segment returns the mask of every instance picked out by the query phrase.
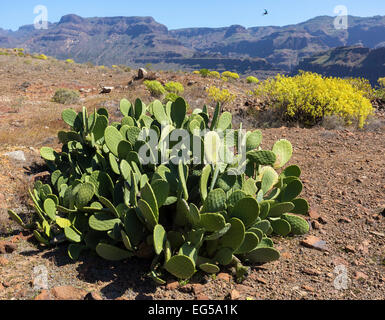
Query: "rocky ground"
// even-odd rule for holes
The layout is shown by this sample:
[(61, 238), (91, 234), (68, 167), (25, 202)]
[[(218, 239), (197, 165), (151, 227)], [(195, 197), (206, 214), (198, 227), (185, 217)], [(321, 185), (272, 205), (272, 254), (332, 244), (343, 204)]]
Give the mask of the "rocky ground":
[[(66, 107), (49, 101), (57, 88), (65, 87), (82, 91), (80, 106), (95, 107), (104, 106), (114, 115), (121, 98), (126, 97), (132, 100), (138, 96), (149, 102), (151, 98), (140, 81), (130, 81), (136, 73), (66, 64), (55, 60), (37, 61), (27, 64), (21, 58), (0, 56), (0, 68), (2, 75), (0, 82), (0, 299), (235, 299), (385, 299), (385, 130), (327, 130), (321, 127), (309, 129), (283, 127), (263, 129), (263, 148), (270, 148), (277, 139), (285, 138), (293, 142), (294, 154), (291, 163), (301, 166), (304, 185), (303, 197), (309, 200), (311, 207), (309, 219), (313, 228), (307, 236), (273, 239), (282, 256), (279, 261), (251, 268), (250, 276), (241, 284), (235, 283), (230, 270), (226, 270), (215, 277), (196, 277), (185, 285), (170, 280), (166, 286), (155, 285), (143, 271), (148, 269), (149, 261), (134, 260), (118, 263), (107, 262), (92, 254), (84, 254), (76, 264), (67, 257), (65, 246), (47, 250), (39, 246), (30, 234), (23, 232), (7, 218), (7, 209), (12, 208), (22, 214), (30, 214), (27, 191), (38, 174), (45, 170), (38, 151), (41, 146), (57, 146), (56, 132), (63, 128), (59, 113)], [(157, 76), (160, 80), (178, 80), (186, 86), (185, 96), (192, 107), (204, 105), (206, 97), (204, 87), (217, 80), (202, 79), (192, 74), (160, 72)], [(248, 98), (246, 91), (251, 88), (243, 82), (226, 84), (238, 97), (234, 104), (226, 107), (251, 126), (251, 122), (240, 113)], [(48, 282), (47, 291), (39, 287), (39, 281), (46, 273)], [(99, 94), (101, 86), (114, 86), (111, 94)]]

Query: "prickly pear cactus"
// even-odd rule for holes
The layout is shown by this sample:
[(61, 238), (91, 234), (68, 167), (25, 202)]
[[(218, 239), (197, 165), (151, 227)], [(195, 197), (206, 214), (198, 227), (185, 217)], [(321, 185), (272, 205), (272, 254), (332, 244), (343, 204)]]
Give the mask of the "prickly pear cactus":
[[(104, 259), (116, 261), (132, 257), (153, 258), (148, 275), (162, 285), (167, 272), (180, 279), (188, 279), (197, 272), (218, 273), (224, 265), (233, 267), (237, 279), (242, 280), (249, 270), (240, 262), (264, 263), (279, 259), (279, 254), (269, 236), (303, 235), (309, 231), (309, 225), (305, 218), (310, 207), (305, 199), (299, 198), (302, 188), (300, 168), (294, 165), (284, 167), (291, 159), (293, 148), (288, 140), (279, 140), (270, 151), (261, 149), (262, 133), (258, 130), (242, 135), (242, 127), (238, 130), (232, 129), (232, 116), (229, 112), (222, 113), (218, 104), (212, 118), (205, 107), (201, 110), (196, 108), (190, 116), (186, 114), (186, 102), (179, 98), (164, 105), (158, 100), (147, 105), (138, 99), (132, 104), (124, 98), (120, 104), (122, 122), (110, 122), (108, 111), (102, 108), (89, 115), (85, 107), (79, 114), (70, 109), (62, 111), (62, 119), (69, 127), (69, 132), (59, 131), (58, 136), (62, 146), (61, 151), (43, 146), (40, 152), (51, 173), (50, 183), (36, 182), (30, 195), (36, 213), (32, 224), (27, 224), (13, 211), (9, 211), (10, 218), (25, 228), (31, 229), (37, 240), (46, 246), (68, 243), (68, 254), (74, 260), (91, 249)], [(232, 156), (230, 151), (235, 148), (239, 151)], [(170, 139), (179, 134), (183, 139)], [(228, 161), (221, 161), (223, 155)]]

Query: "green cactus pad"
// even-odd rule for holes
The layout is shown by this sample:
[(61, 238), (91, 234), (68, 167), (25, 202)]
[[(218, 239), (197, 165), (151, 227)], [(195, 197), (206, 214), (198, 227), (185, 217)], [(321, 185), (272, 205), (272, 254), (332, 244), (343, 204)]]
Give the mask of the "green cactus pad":
[(109, 150), (117, 157), (119, 156), (118, 149), (119, 143), (124, 139), (119, 131), (119, 130), (112, 126), (110, 126), (105, 129), (105, 134), (104, 132), (105, 138), (105, 142)]
[(226, 196), (225, 192), (221, 189), (215, 189), (209, 193), (203, 205), (202, 212), (211, 212), (213, 213), (222, 211), (226, 209)]
[(262, 141), (262, 133), (260, 130), (256, 130), (247, 135), (246, 142), (246, 151), (249, 151), (254, 150), (258, 148)]
[(277, 260), (279, 259), (280, 255), (279, 251), (273, 248), (267, 247), (260, 247), (256, 249), (247, 254), (246, 257), (249, 260), (254, 263), (265, 263)]
[(208, 182), (211, 172), (211, 165), (207, 165), (203, 168), (200, 182), (200, 193), (202, 201), (205, 201), (207, 197), (207, 192)]
[(176, 277), (180, 279), (187, 279), (191, 277), (195, 272), (195, 269), (193, 261), (188, 257), (183, 255), (177, 255), (170, 258), (165, 265), (165, 269), (170, 273)]
[(159, 208), (165, 203), (169, 195), (169, 192), (170, 186), (168, 182), (164, 180), (157, 180), (151, 183), (151, 188), (153, 189), (156, 199), (157, 204)]
[(94, 195), (95, 191), (95, 188), (93, 184), (91, 183), (85, 183), (81, 185), (76, 195), (76, 205), (78, 208), (82, 208), (86, 206), (92, 199)]
[(170, 123), (169, 118), (166, 113), (165, 110), (165, 109), (161, 102), (157, 100), (156, 99), (153, 103), (152, 107), (153, 113), (156, 119), (160, 124), (165, 125)]
[(296, 179), (295, 179), (290, 182), (287, 185), (282, 192), (280, 196), (280, 199), (284, 202), (288, 202), (293, 200), (294, 199), (302, 192), (303, 186), (300, 180)]
[(270, 222), (274, 232), (275, 233), (279, 235), (284, 236), (288, 235), (291, 231), (291, 226), (286, 220), (282, 219), (271, 219)]
[(79, 243), (81, 242), (81, 235), (71, 227), (68, 227), (64, 229), (64, 233), (67, 239), (72, 242)]
[(296, 165), (290, 165), (292, 166), (288, 166), (283, 172), (283, 175), (286, 177), (292, 176), (297, 177), (299, 178), (301, 174), (301, 169)]
[(208, 241), (211, 240), (216, 240), (220, 238), (230, 230), (231, 226), (231, 224), (230, 223), (226, 223), (225, 227), (218, 231), (204, 237), (204, 240)]
[(283, 213), (291, 212), (294, 208), (294, 204), (291, 202), (281, 202), (283, 203), (278, 203), (271, 205), (268, 216), (271, 217), (281, 217)]
[(263, 233), (266, 233), (269, 229), (271, 226), (270, 222), (267, 220), (262, 220), (258, 222), (252, 227), (260, 229)]
[(244, 191), (240, 190), (235, 190), (237, 191), (232, 192), (230, 196), (229, 196), (227, 200), (227, 204), (228, 206), (233, 208), (235, 205), (237, 203), (242, 199), (248, 196), (246, 194)]
[(130, 252), (109, 244), (103, 243), (99, 243), (96, 247), (96, 251), (98, 255), (104, 259), (111, 261), (119, 261), (124, 260), (130, 258), (133, 254)]
[(109, 213), (103, 212), (99, 212), (92, 215), (89, 219), (89, 225), (93, 230), (100, 231), (106, 231), (111, 230), (114, 228), (115, 224), (120, 224), (121, 220), (117, 218), (113, 218), (111, 214)]
[(215, 232), (220, 230), (224, 228), (226, 224), (225, 218), (219, 213), (204, 213), (200, 215), (200, 225), (204, 228), (209, 232)]
[(262, 175), (261, 188), (264, 194), (265, 194), (272, 189), (272, 188), (278, 181), (278, 175), (274, 169), (270, 167), (265, 167), (261, 170), (260, 174)]
[(171, 111), (170, 115), (172, 120), (175, 124), (176, 128), (181, 128), (183, 123), (185, 119), (186, 113), (187, 108), (186, 103), (183, 98), (177, 98), (175, 102), (172, 103), (171, 107)]
[(290, 224), (291, 228), (291, 233), (295, 235), (302, 235), (308, 233), (310, 228), (309, 224), (306, 220), (301, 217), (289, 214), (285, 214), (281, 217), (284, 219)]
[(219, 130), (225, 131), (227, 129), (231, 126), (232, 122), (232, 114), (228, 112), (223, 112), (218, 121), (217, 128)]
[(11, 220), (12, 220), (17, 223), (22, 227), (25, 228), (25, 225), (22, 220), (18, 215), (17, 213), (16, 213), (12, 210), (8, 210), (8, 214)]
[(55, 221), (56, 219), (56, 204), (53, 200), (49, 198), (44, 201), (44, 211), (52, 221)]
[(236, 218), (232, 218), (228, 221), (231, 225), (231, 227), (228, 232), (224, 234), (224, 235), (220, 240), (221, 247), (225, 247), (233, 249), (234, 251), (239, 248), (242, 244), (244, 240), (245, 236), (245, 227), (243, 223), (240, 219)]
[(60, 217), (56, 217), (56, 220), (55, 221), (58, 226), (63, 229), (71, 226), (71, 221), (68, 219)]
[(250, 197), (245, 197), (238, 201), (235, 205), (231, 213), (231, 216), (234, 217), (239, 218), (244, 224), (246, 228), (248, 228), (253, 225), (256, 221), (259, 215), (260, 208), (258, 203), (254, 198)]
[(281, 139), (275, 143), (272, 150), (275, 154), (277, 158), (276, 160), (277, 160), (274, 165), (275, 168), (280, 168), (284, 166), (291, 158), (292, 157), (293, 149), (292, 145), (289, 141), (285, 139)]
[(289, 212), (291, 213), (304, 215), (308, 215), (309, 209), (309, 205), (306, 199), (298, 198), (291, 201), (294, 205), (295, 207)]
[(195, 204), (191, 203), (189, 205), (189, 211), (187, 217), (187, 218), (190, 223), (190, 224), (194, 226), (199, 225), (201, 219), (199, 210)]
[(122, 114), (126, 117), (129, 116), (130, 109), (132, 106), (130, 102), (126, 99), (122, 99), (120, 102), (120, 110)]
[(155, 253), (158, 255), (162, 252), (166, 241), (166, 233), (163, 227), (164, 226), (158, 225), (155, 226), (153, 232), (153, 238)]
[(138, 206), (142, 214), (146, 221), (148, 229), (151, 231), (153, 231), (153, 229), (158, 222), (157, 218), (153, 212), (150, 206), (147, 202), (142, 199), (139, 199), (138, 202)]
[(157, 200), (155, 195), (154, 191), (149, 183), (147, 182), (141, 190), (141, 198), (148, 203), (152, 211), (155, 216), (156, 220), (157, 221), (159, 217), (159, 212)]
[(209, 263), (206, 263), (199, 265), (199, 268), (205, 272), (211, 274), (215, 274), (219, 272), (220, 270), (221, 269), (217, 266), (213, 264)]
[(276, 161), (276, 156), (274, 152), (270, 151), (258, 151), (252, 150), (254, 151), (248, 151), (247, 153), (247, 157), (249, 160), (250, 161), (258, 165), (273, 165)]
[(48, 161), (55, 161), (56, 157), (56, 153), (52, 148), (46, 147), (44, 147), (40, 149), (40, 154), (42, 158)]
[(42, 244), (49, 245), (49, 241), (44, 237), (36, 230), (34, 230), (33, 233), (34, 236), (37, 241)]
[(240, 247), (235, 251), (235, 254), (244, 254), (249, 252), (255, 249), (258, 245), (260, 241), (260, 240), (256, 234), (252, 232), (247, 232), (246, 231), (244, 240)]

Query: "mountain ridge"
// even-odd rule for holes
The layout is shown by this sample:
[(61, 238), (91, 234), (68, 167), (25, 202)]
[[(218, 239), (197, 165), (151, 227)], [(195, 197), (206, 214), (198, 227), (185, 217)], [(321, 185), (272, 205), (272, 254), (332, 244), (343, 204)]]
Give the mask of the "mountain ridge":
[[(242, 67), (242, 72), (254, 67), (254, 61), (259, 61), (258, 66), (263, 70), (274, 69), (288, 72), (294, 69), (303, 58), (338, 47), (360, 44), (372, 49), (385, 46), (385, 16), (363, 17), (348, 16), (349, 30), (336, 30), (333, 25), (334, 17), (326, 16), (319, 16), (300, 23), (283, 26), (266, 26), (246, 27), (239, 25), (214, 28), (206, 27), (171, 29), (157, 21), (152, 17), (127, 17), (123, 16), (111, 17), (95, 17), (85, 18), (72, 13), (62, 17), (58, 22), (50, 23), (47, 30), (35, 30), (33, 25), (22, 26), (16, 31), (0, 29), (0, 47), (22, 47), (31, 52), (44, 53), (60, 59), (72, 58), (79, 62), (90, 62), (107, 65), (118, 64), (138, 65), (145, 61), (167, 67), (168, 63), (174, 66), (181, 60), (188, 61), (197, 57), (210, 60), (212, 65), (221, 71), (221, 59), (237, 59), (248, 62), (248, 67)], [(183, 68), (192, 69), (200, 66), (193, 61), (189, 64), (183, 64)], [(235, 68), (231, 71), (241, 71)]]

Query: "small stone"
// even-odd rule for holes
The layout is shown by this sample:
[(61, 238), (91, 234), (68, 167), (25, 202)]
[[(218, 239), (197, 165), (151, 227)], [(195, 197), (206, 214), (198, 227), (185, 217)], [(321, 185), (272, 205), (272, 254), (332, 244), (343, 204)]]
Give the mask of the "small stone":
[(303, 289), (310, 292), (315, 292), (315, 289), (314, 288), (310, 286), (305, 285), (301, 287), (303, 288), (301, 289)]
[(355, 253), (356, 251), (355, 247), (351, 245), (347, 245), (346, 247), (345, 245), (345, 250), (346, 252)]
[(196, 298), (196, 300), (210, 300), (208, 296), (203, 294), (199, 294)]
[(139, 68), (138, 73), (138, 79), (143, 79), (147, 76), (148, 72), (143, 68)]
[(201, 293), (203, 291), (204, 287), (202, 284), (193, 284), (192, 287), (192, 289), (195, 295), (197, 295)]
[(231, 281), (231, 275), (230, 275), (226, 273), (219, 273), (216, 278), (220, 280), (223, 280), (229, 282)]
[(260, 283), (265, 284), (269, 283), (264, 279), (260, 277), (256, 277), (255, 280)]
[(166, 288), (168, 290), (174, 290), (178, 288), (179, 286), (179, 282), (175, 281), (167, 283)]
[(84, 300), (84, 299), (87, 294), (88, 293), (84, 290), (80, 289), (70, 286), (61, 286), (51, 289), (51, 294), (58, 300)]
[(0, 266), (6, 266), (9, 262), (9, 260), (3, 257), (0, 257)]
[(357, 270), (354, 274), (354, 279), (358, 280), (360, 279), (364, 279), (364, 280), (368, 279), (368, 277), (365, 273), (358, 271)]
[(95, 292), (91, 292), (89, 293), (85, 296), (84, 300), (103, 300), (103, 299), (100, 294), (99, 294)]
[(305, 268), (301, 271), (304, 273), (312, 276), (318, 276), (322, 273), (321, 272), (315, 269), (309, 268)]
[(26, 160), (26, 159), (25, 155), (23, 151), (19, 150), (20, 151), (16, 151), (5, 153), (4, 155), (14, 160), (19, 161), (25, 162)]
[(100, 93), (101, 94), (106, 94), (111, 93), (111, 91), (115, 88), (113, 87), (102, 87)]
[(311, 236), (308, 236), (303, 240), (301, 242), (302, 245), (306, 247), (313, 248), (322, 251), (328, 251), (327, 244), (326, 246), (326, 241), (320, 239), (314, 236), (310, 235)]
[(313, 222), (312, 220), (312, 225), (313, 229), (318, 230), (322, 229), (322, 227), (320, 223), (318, 221), (314, 220)]
[(341, 217), (338, 221), (338, 222), (343, 223), (351, 223), (352, 222), (349, 218), (343, 217)]
[(114, 300), (121, 301), (126, 301), (130, 300), (126, 297), (122, 296), (117, 298)]
[(47, 290), (42, 290), (40, 294), (33, 299), (35, 300), (53, 300), (49, 291)]
[(310, 219), (318, 220), (318, 219), (320, 216), (315, 208), (311, 208), (309, 211), (309, 216), (312, 218)]
[(289, 252), (282, 252), (281, 255), (282, 258), (288, 260), (292, 258), (292, 254)]
[(240, 298), (240, 294), (237, 290), (233, 289), (230, 294), (231, 301), (232, 300), (236, 300)]

